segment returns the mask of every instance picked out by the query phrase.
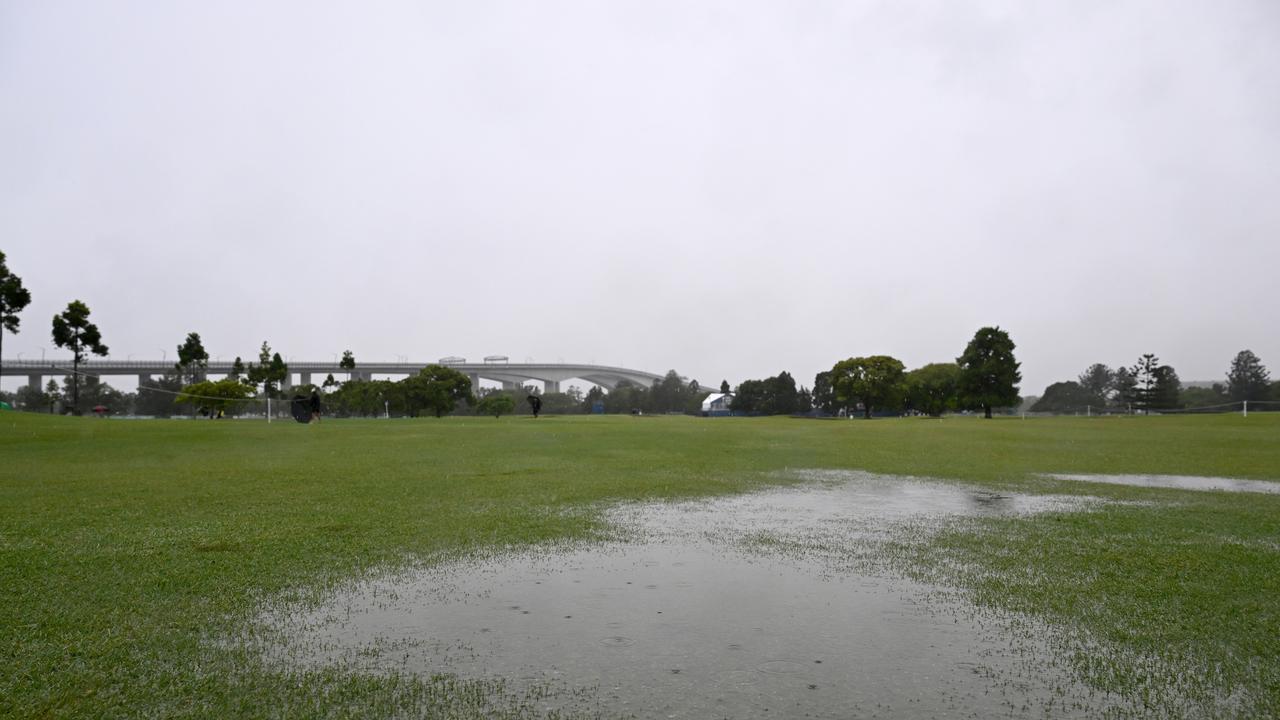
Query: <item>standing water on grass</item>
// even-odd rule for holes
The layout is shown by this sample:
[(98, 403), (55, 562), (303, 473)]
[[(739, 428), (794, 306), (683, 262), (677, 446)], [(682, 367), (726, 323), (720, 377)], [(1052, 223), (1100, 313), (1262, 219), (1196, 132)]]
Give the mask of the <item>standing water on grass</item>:
[(1216, 477), (1140, 474), (1073, 474), (1051, 473), (1044, 476), (1056, 479), (1083, 482), (1091, 482), (1142, 487), (1206, 491), (1245, 492), (1280, 494), (1280, 482)]
[(1004, 515), (1077, 508), (1081, 499), (999, 494), (952, 485), (855, 473), (807, 472), (808, 485), (706, 501), (622, 506), (609, 514), (631, 540), (535, 551), (453, 563), (347, 587), (314, 609), (278, 608), (261, 619), (281, 643), (266, 652), (275, 661), (358, 671), (453, 675), (572, 689), (539, 701), (544, 710), (648, 718), (881, 716), (886, 717), (1023, 716), (1031, 712), (1063, 717), (1095, 715), (1107, 700), (1074, 682), (1046, 645), (1036, 622), (977, 609), (953, 592), (891, 576), (874, 569), (875, 548), (898, 532), (927, 532), (947, 517)]

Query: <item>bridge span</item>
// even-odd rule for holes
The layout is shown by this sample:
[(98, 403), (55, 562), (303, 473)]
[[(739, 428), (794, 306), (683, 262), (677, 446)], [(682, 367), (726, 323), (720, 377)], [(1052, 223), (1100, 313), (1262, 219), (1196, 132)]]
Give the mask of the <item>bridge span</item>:
[[(504, 388), (513, 389), (531, 381), (542, 383), (545, 392), (560, 392), (562, 383), (572, 379), (577, 379), (612, 390), (623, 380), (646, 388), (664, 376), (628, 368), (583, 364), (561, 363), (361, 362), (349, 373), (352, 379), (369, 379), (374, 375), (413, 375), (429, 364), (440, 364), (468, 375), (476, 388), (481, 380), (501, 383)], [(138, 360), (117, 361), (113, 360), (89, 359), (79, 365), (81, 373), (97, 376), (136, 376), (139, 382), (174, 371), (174, 364), (168, 361)], [(72, 373), (72, 360), (30, 360), (5, 358), (0, 367), (0, 376), (26, 376), (32, 388), (43, 389), (45, 377), (63, 377)], [(349, 372), (332, 361), (288, 361), (289, 376), (284, 387), (292, 387), (294, 375), (304, 385), (331, 373), (337, 378), (346, 378)], [(205, 376), (225, 376), (231, 372), (233, 362), (214, 361), (208, 363)]]

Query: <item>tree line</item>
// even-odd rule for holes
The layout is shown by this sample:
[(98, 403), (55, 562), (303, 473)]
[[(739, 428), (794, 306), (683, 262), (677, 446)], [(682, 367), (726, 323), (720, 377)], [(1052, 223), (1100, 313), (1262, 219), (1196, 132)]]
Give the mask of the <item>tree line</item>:
[[(320, 384), (298, 384), (285, 393), (288, 363), (264, 340), (255, 362), (246, 363), (237, 355), (227, 376), (215, 381), (207, 378), (209, 356), (198, 333), (192, 331), (177, 348), (177, 361), (166, 374), (140, 382), (136, 393), (124, 393), (95, 377), (74, 372), (60, 384), (52, 378), (42, 390), (25, 386), (12, 396), (18, 408), (35, 411), (82, 413), (101, 405), (113, 413), (163, 417), (198, 414), (217, 416), (262, 412), (261, 404), (249, 409), (249, 400), (287, 399), (286, 395), (309, 396), (313, 390), (322, 396), (325, 413), (342, 417), (414, 417), (424, 414), (442, 415), (456, 413), (501, 414), (528, 410), (528, 395), (539, 395), (543, 411), (550, 414), (621, 413), (696, 413), (707, 393), (672, 370), (648, 388), (623, 381), (608, 394), (597, 386), (584, 393), (572, 385), (565, 392), (545, 393), (537, 387), (499, 388), (474, 388), (468, 376), (445, 366), (430, 365), (413, 375), (395, 381), (355, 379), (356, 359), (351, 349), (343, 352), (339, 367), (348, 372), (345, 382), (329, 374)], [(91, 336), (101, 341), (95, 326)]]
[(1269, 372), (1258, 356), (1246, 348), (1235, 355), (1227, 368), (1225, 383), (1214, 383), (1209, 387), (1184, 387), (1175, 369), (1151, 353), (1142, 354), (1132, 366), (1113, 369), (1102, 362), (1091, 365), (1074, 380), (1052, 383), (1029, 409), (1033, 412), (1063, 413), (1120, 411), (1127, 412), (1145, 412), (1195, 409), (1240, 402), (1280, 402), (1280, 381), (1271, 382)]
[[(683, 413), (696, 414), (700, 409), (701, 401), (708, 393), (700, 388), (697, 381), (687, 381), (673, 369), (662, 378), (647, 388), (624, 380), (608, 393), (594, 386), (585, 392), (575, 386), (569, 386), (565, 391), (547, 393), (535, 386), (522, 386), (514, 388), (472, 388), (473, 400), (456, 405), (452, 412), (468, 412), (480, 415), (500, 415), (515, 412), (530, 412), (528, 396), (535, 395), (540, 399), (542, 413), (558, 415), (600, 413), (618, 414), (637, 413), (648, 414)], [(343, 417), (370, 417), (382, 415), (400, 416), (413, 413), (402, 392), (401, 381), (377, 380), (349, 380), (335, 385), (324, 397), (328, 413)]]
[(1015, 345), (1006, 332), (997, 327), (984, 327), (979, 330), (954, 363), (932, 363), (908, 372), (901, 360), (885, 355), (858, 356), (836, 362), (831, 369), (816, 374), (812, 388), (797, 387), (791, 375), (784, 371), (771, 378), (745, 381), (739, 385), (730, 405), (734, 412), (748, 415), (807, 414), (831, 416), (861, 414), (867, 419), (876, 414), (898, 414), (909, 413), (936, 416), (954, 410), (980, 410), (989, 418), (996, 409), (1018, 405), (1019, 364), (1014, 355)]
[[(997, 326), (980, 328), (955, 362), (933, 363), (908, 371), (900, 360), (886, 355), (850, 357), (815, 375), (812, 388), (799, 386), (786, 370), (770, 378), (743, 380), (733, 391), (731, 406), (735, 413), (749, 415), (806, 414), (826, 415), (914, 413), (935, 416), (958, 410), (979, 410), (988, 418), (998, 409), (1018, 406), (1020, 373), (1012, 339)], [(280, 399), (289, 374), (287, 362), (264, 341), (254, 363), (235, 357), (230, 374), (216, 382), (206, 379), (209, 356), (198, 333), (192, 331), (177, 348), (177, 360), (169, 373), (140, 382), (136, 393), (122, 393), (99, 379), (79, 373), (79, 366), (91, 355), (106, 356), (108, 350), (85, 302), (76, 299), (51, 320), (53, 345), (71, 351), (73, 368), (61, 385), (52, 379), (42, 388), (25, 387), (4, 396), (22, 409), (81, 413), (101, 405), (115, 412), (166, 417), (197, 412), (238, 412), (252, 399)], [(544, 412), (551, 414), (593, 413), (699, 413), (708, 391), (672, 370), (647, 388), (624, 381), (607, 393), (598, 387), (543, 394), (539, 389), (475, 389), (466, 375), (436, 364), (400, 381), (352, 379), (356, 364), (352, 350), (345, 350), (338, 366), (348, 372), (345, 383), (330, 375), (319, 385), (296, 386), (295, 393), (322, 392), (329, 413), (346, 416), (442, 414), (465, 411), (499, 415), (525, 407), (528, 394), (539, 394)], [(1085, 409), (1145, 411), (1206, 407), (1227, 402), (1280, 400), (1280, 383), (1269, 382), (1269, 372), (1254, 353), (1244, 349), (1232, 360), (1225, 383), (1184, 388), (1175, 370), (1152, 354), (1143, 354), (1133, 366), (1114, 369), (1096, 362), (1074, 380), (1051, 384), (1030, 408), (1034, 412), (1077, 412)], [(19, 332), (19, 314), (32, 300), (21, 279), (10, 271), (0, 251), (0, 362), (5, 332)], [(721, 382), (720, 392), (731, 393), (728, 381)]]

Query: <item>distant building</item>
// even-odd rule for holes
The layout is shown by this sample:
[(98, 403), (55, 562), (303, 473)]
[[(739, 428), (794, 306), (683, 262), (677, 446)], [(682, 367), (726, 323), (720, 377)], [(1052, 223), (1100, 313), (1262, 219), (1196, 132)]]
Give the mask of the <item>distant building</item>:
[(708, 417), (727, 416), (733, 414), (730, 407), (733, 397), (732, 393), (712, 393), (705, 398), (701, 407), (701, 414)]

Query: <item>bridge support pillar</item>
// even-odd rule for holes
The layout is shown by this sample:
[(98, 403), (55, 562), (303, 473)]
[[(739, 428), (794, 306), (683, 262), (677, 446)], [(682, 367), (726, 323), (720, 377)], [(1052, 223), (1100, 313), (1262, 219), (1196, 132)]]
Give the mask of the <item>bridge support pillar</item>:
[(559, 381), (546, 380), (544, 383), (544, 394), (549, 393), (557, 393), (561, 392)]
[(304, 373), (300, 373), (300, 385), (306, 385), (311, 384), (311, 373), (307, 372), (302, 372)]
[(286, 373), (282, 379), (280, 387), (282, 392), (290, 390), (292, 387), (292, 373)]
[(32, 374), (28, 376), (28, 384), (31, 389), (35, 391), (43, 391), (43, 376), (39, 374)]
[(478, 392), (480, 388), (480, 376), (476, 373), (472, 373), (468, 376), (471, 382), (471, 390), (473, 394)]
[(145, 383), (151, 381), (151, 376), (148, 374), (138, 374), (137, 379), (138, 385), (141, 386)]

